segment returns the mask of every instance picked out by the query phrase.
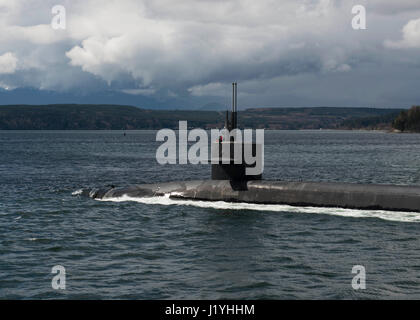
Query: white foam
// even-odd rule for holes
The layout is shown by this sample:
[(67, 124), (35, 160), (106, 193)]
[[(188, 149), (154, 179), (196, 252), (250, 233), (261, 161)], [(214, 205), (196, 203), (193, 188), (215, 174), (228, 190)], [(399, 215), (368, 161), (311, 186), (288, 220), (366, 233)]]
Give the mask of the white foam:
[(298, 214), (303, 213), (322, 214), (346, 217), (361, 218), (377, 218), (390, 221), (407, 222), (420, 222), (420, 212), (405, 212), (378, 210), (363, 210), (336, 208), (314, 207), (300, 207), (285, 205), (251, 204), (253, 203), (238, 203), (219, 201), (205, 201), (193, 200), (171, 199), (169, 193), (164, 196), (154, 197), (130, 197), (126, 195), (120, 197), (101, 199), (97, 200), (102, 201), (123, 202), (130, 201), (151, 205), (165, 205), (192, 206), (202, 208), (210, 208), (224, 210), (245, 210), (294, 213)]
[(83, 190), (84, 189), (80, 189), (78, 190), (77, 190), (73, 192), (72, 191), (72, 195), (78, 195), (82, 194)]

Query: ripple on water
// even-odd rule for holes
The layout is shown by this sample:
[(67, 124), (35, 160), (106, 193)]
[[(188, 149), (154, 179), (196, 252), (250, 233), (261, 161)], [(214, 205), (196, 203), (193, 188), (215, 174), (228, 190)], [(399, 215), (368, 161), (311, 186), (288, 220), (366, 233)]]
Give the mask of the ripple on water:
[[(223, 299), (365, 299), (420, 298), (420, 250), (417, 238), (420, 219), (420, 213), (340, 209), (176, 200), (163, 197), (132, 199), (128, 198), (114, 199), (110, 202), (96, 201), (80, 196), (80, 189), (114, 185), (118, 186), (174, 180), (191, 180), (210, 175), (209, 166), (162, 166), (156, 163), (155, 154), (158, 145), (155, 131), (134, 131), (124, 137), (120, 132), (4, 132), (0, 133), (1, 196), (0, 201), (0, 298), (75, 299)], [(394, 135), (354, 132), (282, 131), (266, 131), (265, 177), (275, 180), (294, 181), (336, 181), (360, 183), (420, 184), (418, 161), (420, 150), (419, 135)], [(59, 294), (51, 289), (51, 267), (59, 264), (66, 268), (68, 289)], [(354, 291), (351, 286), (353, 265), (365, 265), (367, 274), (367, 290)]]

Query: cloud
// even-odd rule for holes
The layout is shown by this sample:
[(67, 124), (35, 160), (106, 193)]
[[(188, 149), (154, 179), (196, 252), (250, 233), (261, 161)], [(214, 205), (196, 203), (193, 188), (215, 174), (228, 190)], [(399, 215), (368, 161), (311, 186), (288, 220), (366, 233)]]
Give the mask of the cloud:
[(188, 90), (192, 95), (197, 96), (206, 96), (211, 95), (222, 96), (226, 95), (226, 91), (227, 87), (226, 85), (219, 82), (217, 83), (211, 83), (204, 85), (200, 85), (194, 86), (188, 89)]
[[(243, 83), (241, 95), (245, 97), (255, 96), (253, 103), (259, 99), (268, 104), (280, 104), (284, 101), (316, 101), (337, 102), (349, 92), (348, 83), (355, 87), (361, 82), (358, 78), (366, 69), (378, 77), (378, 82), (371, 80), (371, 86), (379, 86), (383, 70), (390, 70), (394, 64), (403, 66), (400, 70), (415, 70), (420, 63), (418, 55), (406, 51), (396, 53), (394, 48), (419, 48), (419, 0), (365, 0), (355, 1), (333, 0), (198, 0), (141, 0), (102, 1), (98, 0), (62, 0), (61, 4), (67, 9), (67, 30), (53, 30), (50, 25), (52, 17), (51, 8), (58, 3), (54, 0), (0, 0), (0, 55), (10, 63), (0, 62), (0, 75), (1, 86), (10, 88), (29, 87), (46, 90), (82, 93), (112, 90), (129, 94), (171, 98), (178, 97), (207, 100), (221, 98), (230, 92), (223, 88), (233, 81)], [(368, 30), (355, 31), (351, 28), (352, 6), (360, 3), (367, 7)], [(288, 80), (297, 86), (296, 92), (287, 96), (273, 84), (286, 86)], [(263, 94), (252, 87), (264, 90), (265, 83), (272, 83), (271, 87), (278, 95)], [(316, 86), (317, 82), (334, 85), (334, 91)], [(365, 104), (376, 101), (373, 95), (360, 95), (366, 97)], [(393, 71), (403, 82), (407, 73)], [(399, 31), (403, 27), (403, 38), (397, 42)], [(299, 92), (309, 96), (303, 100), (299, 97)], [(16, 59), (14, 65), (10, 59), (9, 52)], [(380, 87), (385, 92), (391, 92), (386, 87)], [(313, 91), (306, 91), (306, 86), (312, 87)], [(355, 102), (362, 104), (362, 100), (354, 98)], [(341, 79), (341, 84), (330, 82)]]
[(155, 93), (156, 92), (155, 90), (150, 88), (151, 89), (126, 89), (120, 90), (124, 93), (132, 95), (151, 95)]
[(372, 0), (366, 1), (359, 1), (364, 4), (365, 4), (368, 10), (371, 10), (377, 14), (392, 15), (408, 12), (419, 11), (420, 9), (420, 2), (417, 0), (397, 0), (399, 1), (391, 0)]
[[(110, 83), (124, 74), (128, 74), (142, 86), (171, 87), (206, 84), (226, 79), (227, 74), (240, 73), (242, 79), (251, 79), (255, 77), (270, 77), (270, 72), (289, 74), (305, 72), (307, 63), (302, 63), (302, 56), (297, 52), (305, 42), (310, 47), (317, 47), (313, 38), (317, 38), (329, 32), (340, 14), (334, 2), (329, 0), (296, 2), (290, 1), (279, 2), (267, 0), (258, 2), (252, 1), (180, 1), (175, 5), (165, 0), (136, 3), (132, 1), (121, 1), (117, 4), (111, 3), (93, 13), (92, 24), (98, 24), (107, 19), (106, 25), (99, 25), (88, 34), (84, 34), (79, 25), (86, 25), (85, 17), (79, 17), (73, 22), (72, 35), (84, 38), (80, 44), (75, 46), (66, 52), (72, 66), (79, 66), (83, 71), (91, 73)], [(323, 51), (315, 48), (314, 59), (318, 59), (320, 68), (322, 68)], [(333, 67), (329, 63), (323, 71), (338, 70), (341, 66)], [(110, 15), (121, 16), (125, 19), (112, 19)], [(295, 54), (290, 54), (289, 47), (295, 50)]]
[(11, 74), (15, 73), (17, 66), (18, 59), (17, 59), (13, 53), (9, 52), (6, 53), (0, 56), (0, 74)]
[(385, 40), (385, 46), (391, 48), (399, 49), (400, 48), (420, 48), (420, 18), (415, 20), (411, 20), (406, 24), (402, 30), (403, 37), (401, 41), (397, 41)]

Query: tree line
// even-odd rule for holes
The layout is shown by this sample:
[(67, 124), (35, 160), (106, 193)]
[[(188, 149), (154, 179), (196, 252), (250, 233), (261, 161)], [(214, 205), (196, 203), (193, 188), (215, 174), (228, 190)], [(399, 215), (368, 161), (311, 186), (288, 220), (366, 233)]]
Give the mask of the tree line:
[(413, 106), (408, 110), (402, 110), (393, 122), (392, 126), (393, 128), (402, 132), (420, 132), (420, 106)]

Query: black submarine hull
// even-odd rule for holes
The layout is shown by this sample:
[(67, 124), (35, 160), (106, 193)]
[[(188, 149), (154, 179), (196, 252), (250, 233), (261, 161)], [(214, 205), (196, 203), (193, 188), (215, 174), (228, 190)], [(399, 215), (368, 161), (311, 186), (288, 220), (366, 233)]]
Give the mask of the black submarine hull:
[(111, 187), (100, 189), (83, 190), (82, 195), (88, 196), (95, 199), (105, 199), (125, 196), (132, 197), (143, 197), (162, 196), (168, 193), (171, 198), (212, 201), (240, 202), (262, 204), (283, 204), (295, 206), (331, 207), (355, 209), (365, 209), (399, 211), (413, 211), (420, 212), (420, 186), (370, 185), (328, 182), (295, 182), (273, 181), (261, 181), (195, 180), (163, 183), (145, 184), (119, 188)]

